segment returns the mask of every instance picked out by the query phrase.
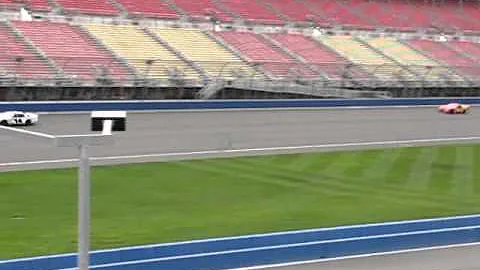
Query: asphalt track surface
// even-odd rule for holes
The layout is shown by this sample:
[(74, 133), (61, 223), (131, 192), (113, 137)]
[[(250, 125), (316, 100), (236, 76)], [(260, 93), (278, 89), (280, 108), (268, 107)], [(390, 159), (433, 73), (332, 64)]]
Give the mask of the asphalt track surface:
[[(287, 146), (339, 144), (329, 150), (340, 148), (346, 143), (441, 139), (463, 137), (475, 137), (480, 135), (480, 114), (474, 110), (468, 115), (441, 115), (433, 108), (394, 108), (392, 109), (371, 109), (295, 110), (176, 112), (148, 113), (132, 113), (128, 115), (127, 126), (128, 131), (115, 134), (115, 144), (111, 146), (96, 146), (89, 150), (93, 157), (131, 156), (140, 155), (136, 157), (114, 158), (93, 163), (101, 164), (158, 161), (173, 158), (156, 156), (157, 154), (229, 149), (277, 147)], [(372, 269), (437, 270), (480, 270), (480, 248), (476, 246), (471, 247), (345, 260), (270, 269), (283, 270), (355, 270)], [(49, 141), (0, 129), (0, 171), (20, 169), (30, 169), (58, 167), (75, 165), (79, 149), (71, 148), (59, 148)], [(40, 115), (40, 123), (36, 126), (24, 129), (58, 135), (90, 133), (90, 119), (88, 114)], [(344, 145), (344, 149), (357, 148), (353, 145)], [(70, 163), (61, 159), (73, 159)], [(307, 151), (315, 151), (314, 147)], [(61, 161), (48, 163), (53, 160)]]
[[(433, 139), (480, 136), (480, 113), (473, 112), (467, 115), (441, 115), (433, 108), (396, 108), (392, 109), (346, 109), (292, 110), (180, 112), (142, 113), (129, 113), (127, 120), (127, 131), (116, 133), (114, 145), (90, 147), (91, 157), (108, 157), (103, 160), (91, 161), (95, 164), (105, 164), (172, 160), (173, 156), (157, 156), (158, 154), (191, 152), (215, 150), (276, 147), (307, 145), (319, 145), (338, 144), (328, 150), (343, 148), (357, 148), (353, 145), (341, 145), (347, 143), (352, 143)], [(44, 168), (74, 166), (78, 155), (78, 149), (54, 146), (53, 140), (34, 137), (0, 129), (0, 171), (19, 169)], [(26, 129), (55, 135), (84, 134), (90, 133), (90, 114), (40, 115), (40, 124)], [(295, 149), (287, 149), (282, 152), (291, 152)], [(309, 148), (305, 151), (315, 151), (315, 148)], [(234, 153), (227, 153), (223, 156), (229, 156)], [(69, 162), (62, 159), (74, 159)]]
[(317, 263), (309, 263), (301, 265), (266, 268), (265, 270), (357, 270), (480, 270), (480, 244), (474, 246), (454, 247), (442, 249), (410, 252), (395, 254), (357, 258), (346, 259)]

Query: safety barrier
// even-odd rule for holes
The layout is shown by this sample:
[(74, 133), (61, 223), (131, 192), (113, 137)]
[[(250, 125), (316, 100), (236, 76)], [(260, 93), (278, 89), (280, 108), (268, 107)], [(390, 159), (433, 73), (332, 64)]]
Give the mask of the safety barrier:
[(394, 98), (390, 99), (286, 99), (277, 100), (273, 99), (265, 100), (211, 100), (207, 101), (201, 100), (159, 100), (149, 101), (145, 100), (115, 101), (62, 101), (32, 102), (0, 102), (0, 111), (10, 111), (14, 110), (38, 112), (71, 112), (101, 110), (122, 110), (131, 111), (154, 110), (193, 110), (216, 109), (251, 109), (274, 108), (307, 108), (330, 107), (370, 107), (393, 106), (414, 106), (437, 105), (454, 102), (473, 104), (480, 104), (480, 98)]
[[(456, 244), (480, 242), (480, 215), (465, 216), (371, 224), (306, 230), (210, 239), (193, 241), (95, 251), (91, 253), (91, 269), (127, 270), (134, 269), (173, 269), (180, 270), (195, 269), (199, 270), (208, 269), (228, 269), (251, 266), (347, 256), (371, 253)], [(76, 261), (76, 254), (57, 255), (4, 261), (0, 261), (0, 270), (24, 270), (28, 269), (57, 270), (75, 269)]]

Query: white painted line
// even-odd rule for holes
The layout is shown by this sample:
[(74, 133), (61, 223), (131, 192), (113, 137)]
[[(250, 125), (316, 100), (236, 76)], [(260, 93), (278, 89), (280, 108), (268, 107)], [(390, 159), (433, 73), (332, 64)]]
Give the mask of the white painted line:
[(16, 128), (5, 126), (1, 126), (0, 124), (0, 129), (3, 129), (9, 131), (16, 132), (24, 134), (30, 135), (47, 138), (52, 139), (56, 138), (54, 137), (56, 136), (44, 133), (37, 132)]
[[(242, 253), (269, 250), (280, 249), (309, 246), (323, 244), (345, 242), (357, 241), (370, 239), (374, 239), (395, 237), (413, 235), (455, 231), (464, 230), (470, 230), (479, 229), (480, 226), (467, 226), (469, 227), (450, 228), (446, 229), (428, 230), (411, 232), (379, 235), (359, 237), (355, 237), (342, 239), (326, 240), (296, 243), (271, 246), (264, 246), (260, 247), (229, 250), (213, 252), (199, 253), (190, 254), (166, 257), (153, 258), (149, 259), (137, 260), (95, 265), (91, 265), (91, 269), (128, 265), (133, 265), (156, 262), (168, 261), (184, 259), (214, 256), (221, 255)], [(61, 270), (73, 270), (77, 268), (66, 268)]]
[(394, 251), (384, 252), (372, 253), (357, 255), (339, 257), (322, 259), (303, 261), (283, 263), (267, 265), (246, 267), (230, 269), (225, 270), (257, 270), (274, 268), (285, 267), (297, 266), (299, 265), (314, 264), (326, 262), (346, 260), (353, 259), (359, 259), (363, 258), (401, 254), (419, 252), (447, 249), (475, 246), (480, 246), (480, 242), (472, 242), (474, 243), (457, 244), (440, 246), (436, 246), (423, 248), (409, 249)]
[[(415, 145), (426, 143), (462, 142), (467, 141), (480, 141), (480, 136), (474, 136), (470, 137), (458, 137), (444, 138), (422, 139), (383, 141), (363, 142), (341, 143), (328, 144), (310, 145), (286, 146), (272, 147), (235, 149), (215, 150), (211, 150), (184, 152), (157, 153), (153, 154), (124, 155), (116, 156), (91, 157), (91, 161), (133, 160), (137, 159), (152, 158), (185, 157), (192, 156), (211, 156), (221, 154), (239, 154), (269, 152), (292, 150), (302, 150), (313, 149), (317, 150), (335, 148), (337, 148), (371, 146), (398, 146), (414, 144)], [(0, 163), (0, 167), (20, 166), (46, 164), (52, 164), (76, 162), (79, 159), (68, 158), (70, 159), (43, 160), (31, 161), (24, 161)]]

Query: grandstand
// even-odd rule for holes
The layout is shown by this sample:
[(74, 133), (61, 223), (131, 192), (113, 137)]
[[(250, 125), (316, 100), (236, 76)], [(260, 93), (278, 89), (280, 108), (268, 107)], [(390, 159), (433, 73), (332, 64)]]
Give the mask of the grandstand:
[[(112, 98), (110, 91), (123, 98), (190, 98), (194, 97), (209, 98), (236, 97), (301, 97), (401, 96), (408, 88), (410, 96), (434, 95), (438, 96), (476, 92), (480, 87), (478, 76), (480, 72), (480, 3), (476, 1), (393, 0), (389, 1), (354, 0), (201, 0), (197, 1), (177, 0), (0, 0), (0, 35), (2, 39), (0, 58), (0, 87), (17, 91), (21, 87), (37, 88), (48, 94), (39, 96), (52, 99), (59, 98), (57, 87), (67, 87), (99, 93), (96, 98)], [(209, 95), (196, 95), (205, 92)]]

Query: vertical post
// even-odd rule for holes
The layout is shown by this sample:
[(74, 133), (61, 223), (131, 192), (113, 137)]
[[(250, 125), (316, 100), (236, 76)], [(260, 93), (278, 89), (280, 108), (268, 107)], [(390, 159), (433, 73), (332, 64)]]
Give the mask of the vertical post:
[(82, 142), (79, 147), (80, 152), (79, 175), (79, 181), (78, 185), (79, 190), (78, 199), (79, 206), (78, 221), (78, 270), (89, 270), (89, 253), (90, 215), (90, 172), (88, 152), (88, 144)]

